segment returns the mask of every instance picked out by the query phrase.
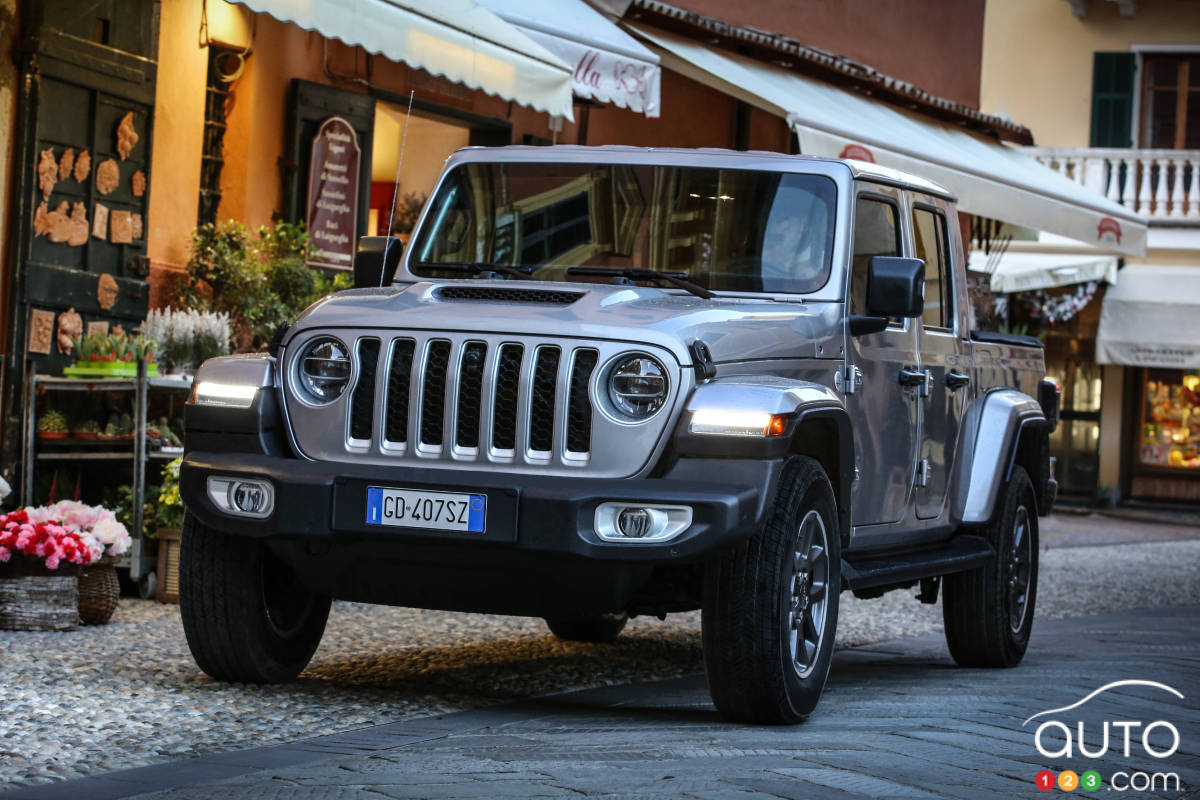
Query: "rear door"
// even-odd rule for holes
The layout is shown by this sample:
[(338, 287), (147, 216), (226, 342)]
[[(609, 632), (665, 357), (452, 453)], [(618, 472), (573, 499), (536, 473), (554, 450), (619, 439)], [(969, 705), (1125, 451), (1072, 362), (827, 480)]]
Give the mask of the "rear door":
[(912, 240), (912, 256), (925, 261), (925, 304), (923, 316), (916, 321), (920, 354), (920, 367), (927, 375), (925, 384), (918, 389), (917, 403), (920, 410), (920, 450), (915, 469), (915, 509), (918, 519), (940, 518), (945, 506), (949, 475), (973, 373), (965, 319), (965, 290), (959, 285), (957, 269), (961, 269), (963, 256), (949, 226), (958, 223), (946, 201), (937, 198), (915, 194), (910, 196), (909, 212)]
[[(854, 434), (856, 476), (853, 492), (853, 520), (856, 541), (868, 543), (873, 533), (858, 528), (910, 519), (913, 467), (916, 455), (917, 407), (915, 390), (903, 387), (897, 379), (901, 369), (917, 363), (916, 320), (893, 319), (883, 332), (849, 338), (850, 357), (847, 361), (861, 372), (861, 381), (855, 392), (846, 394), (847, 408), (851, 416)], [(849, 297), (849, 314), (866, 315), (867, 267), (872, 256), (902, 256), (901, 232), (904, 210), (899, 189), (864, 183), (856, 198)]]

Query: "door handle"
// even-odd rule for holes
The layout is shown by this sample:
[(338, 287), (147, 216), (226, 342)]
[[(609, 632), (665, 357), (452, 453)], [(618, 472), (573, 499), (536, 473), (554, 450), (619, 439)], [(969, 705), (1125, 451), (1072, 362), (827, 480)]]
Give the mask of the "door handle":
[(954, 371), (950, 371), (946, 377), (946, 384), (952, 392), (969, 384), (971, 379), (969, 375), (964, 374)]
[(898, 381), (902, 386), (909, 387), (921, 386), (926, 380), (926, 372), (921, 370), (914, 369), (902, 368), (899, 372), (898, 377)]

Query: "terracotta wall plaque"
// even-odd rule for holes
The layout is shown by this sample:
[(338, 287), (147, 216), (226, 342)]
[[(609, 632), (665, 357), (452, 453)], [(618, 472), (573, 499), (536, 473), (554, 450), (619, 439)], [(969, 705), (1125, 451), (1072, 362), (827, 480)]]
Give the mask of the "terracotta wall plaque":
[(87, 243), (89, 236), (89, 227), (84, 203), (80, 202), (74, 203), (70, 217), (70, 233), (67, 243), (71, 246), (81, 246)]
[(90, 172), (91, 166), (91, 157), (88, 150), (84, 150), (78, 156), (75, 161), (74, 170), (74, 176), (76, 181), (83, 183), (87, 178)]
[(28, 352), (42, 354), (49, 354), (52, 346), (55, 320), (55, 314), (49, 310), (33, 309), (30, 313)]
[(83, 325), (81, 316), (72, 307), (58, 317), (57, 349), (60, 354), (69, 355), (73, 350), (74, 344), (72, 339), (82, 335)]
[[(110, 273), (102, 273), (98, 279), (97, 292), (97, 301), (101, 308), (105, 310), (109, 310), (115, 305), (119, 291), (119, 287), (116, 281)], [(114, 216), (119, 212), (114, 212)]]
[(51, 242), (60, 243), (67, 242), (71, 237), (71, 221), (69, 215), (69, 203), (63, 200), (55, 210), (46, 215), (45, 220), (47, 227), (47, 236)]
[(59, 160), (58, 168), (59, 172), (58, 176), (59, 180), (64, 180), (73, 173), (75, 161), (75, 152), (73, 148), (67, 148), (63, 153)]
[(129, 112), (122, 119), (119, 124), (116, 135), (117, 137), (117, 143), (116, 147), (121, 160), (125, 160), (140, 138), (135, 130), (133, 122), (133, 112)]
[(143, 197), (146, 187), (146, 178), (143, 170), (137, 170), (131, 177), (131, 187), (134, 197)]
[(116, 244), (127, 244), (133, 242), (131, 212), (122, 210), (111, 210), (109, 216), (109, 242)]
[(58, 169), (52, 147), (41, 151), (37, 170), (39, 186), (44, 198), (48, 200), (58, 178)]
[(102, 162), (97, 166), (96, 173), (96, 186), (98, 191), (102, 194), (107, 195), (117, 188), (119, 184), (120, 176), (119, 167), (116, 161), (110, 158)]
[(339, 117), (331, 117), (322, 123), (312, 143), (307, 201), (307, 226), (315, 253), (309, 266), (347, 270), (351, 268), (356, 247), (360, 151), (355, 131), (347, 121)]
[(106, 321), (90, 321), (86, 323), (86, 334), (89, 336), (98, 335), (100, 336), (107, 335), (109, 331), (109, 323)]
[(108, 228), (109, 208), (101, 203), (96, 203), (94, 209), (92, 229), (92, 235), (97, 238), (102, 239), (106, 239), (108, 235)]

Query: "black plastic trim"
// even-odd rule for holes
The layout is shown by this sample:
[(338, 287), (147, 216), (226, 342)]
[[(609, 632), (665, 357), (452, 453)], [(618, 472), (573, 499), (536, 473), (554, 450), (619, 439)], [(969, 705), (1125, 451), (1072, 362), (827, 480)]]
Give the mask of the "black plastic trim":
[(958, 535), (938, 547), (890, 554), (842, 558), (842, 577), (848, 588), (858, 590), (898, 584), (971, 570), (985, 565), (996, 553), (985, 538), (969, 535)]
[(971, 329), (970, 338), (974, 341), (1012, 345), (1017, 346), (1034, 347), (1040, 349), (1044, 349), (1044, 344), (1037, 338), (1030, 336), (1008, 333)]

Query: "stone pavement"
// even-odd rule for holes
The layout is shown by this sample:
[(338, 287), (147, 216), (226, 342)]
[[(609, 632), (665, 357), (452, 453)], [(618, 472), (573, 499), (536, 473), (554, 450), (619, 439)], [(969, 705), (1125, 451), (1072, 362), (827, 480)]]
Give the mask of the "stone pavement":
[[(1099, 771), (1106, 796), (1200, 798), (1200, 607), (1191, 606), (1035, 623), (1033, 643), (1022, 665), (1010, 671), (962, 670), (953, 666), (940, 635), (897, 640), (838, 652), (831, 682), (814, 718), (798, 727), (735, 726), (722, 722), (709, 703), (703, 676), (561, 694), (508, 706), (395, 723), (274, 747), (223, 754), (3, 793), (3, 799), (58, 798), (97, 800), (150, 793), (161, 798), (526, 798), (544, 797), (839, 798), (1002, 798), (1039, 796), (1033, 780), (1039, 771)], [(1075, 732), (1081, 722), (1088, 751), (1102, 750), (1105, 722), (1137, 722), (1126, 758), (1121, 728), (1110, 725), (1108, 751), (1093, 759), (1078, 753), (1048, 758), (1035, 750), (1034, 730), (1045, 721), (1059, 721)], [(1048, 714), (1021, 727), (1030, 715), (1075, 704), (1112, 681), (1158, 681), (1185, 695), (1182, 701), (1161, 687), (1115, 686), (1074, 709)], [(1149, 757), (1143, 749), (1141, 731), (1160, 719), (1147, 740), (1154, 753), (1172, 748), (1171, 725), (1179, 732), (1179, 749), (1167, 758)], [(1062, 733), (1049, 732), (1041, 742), (1051, 752), (1063, 749)], [(1156, 791), (1119, 791), (1152, 779), (1160, 782)]]

